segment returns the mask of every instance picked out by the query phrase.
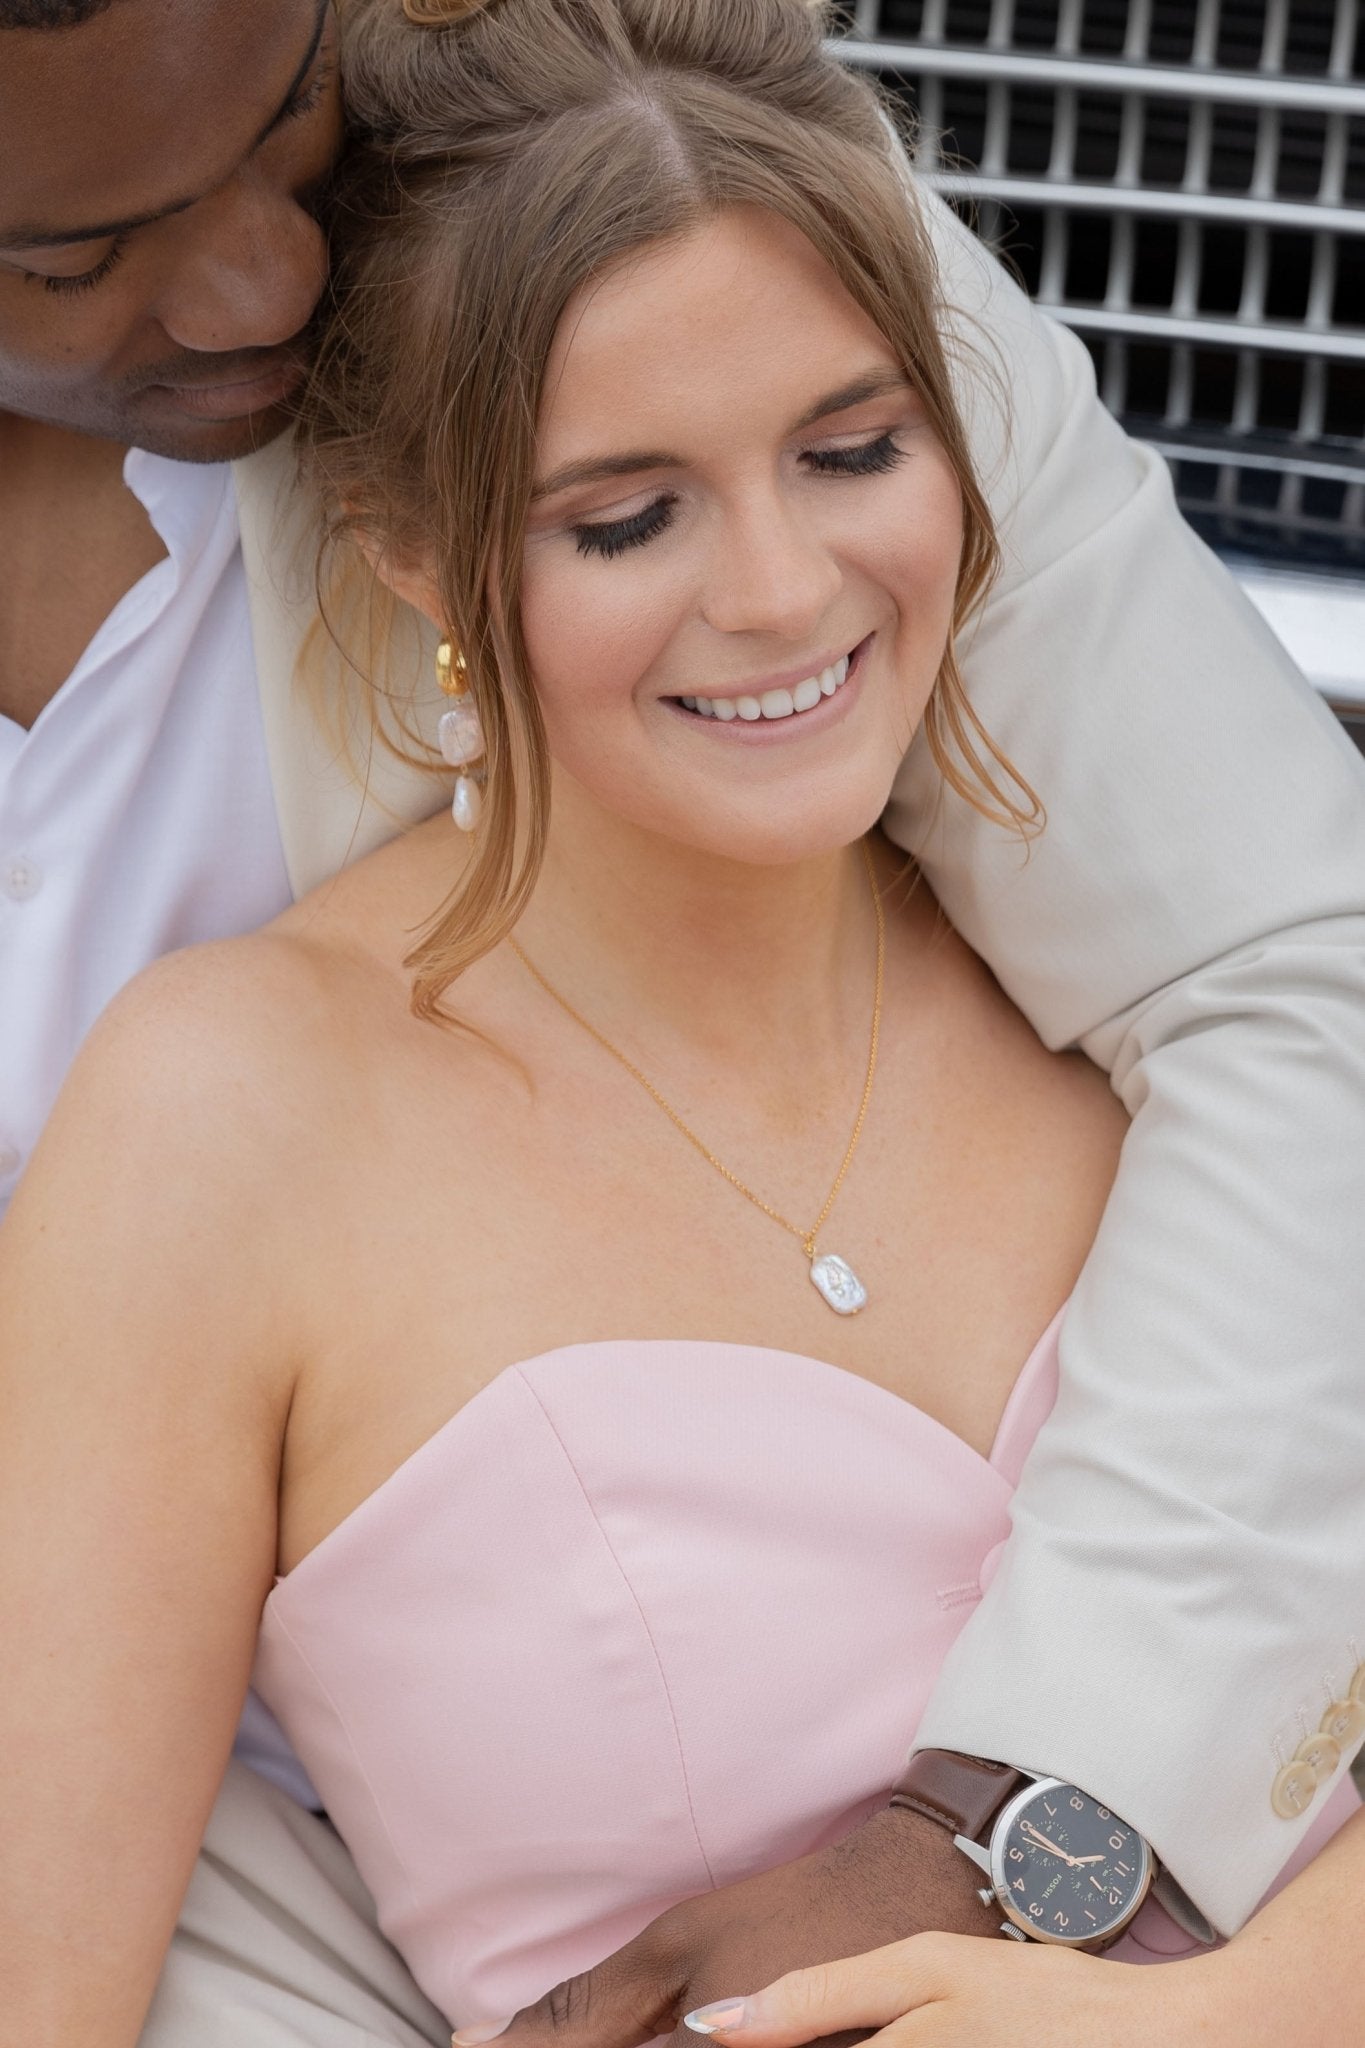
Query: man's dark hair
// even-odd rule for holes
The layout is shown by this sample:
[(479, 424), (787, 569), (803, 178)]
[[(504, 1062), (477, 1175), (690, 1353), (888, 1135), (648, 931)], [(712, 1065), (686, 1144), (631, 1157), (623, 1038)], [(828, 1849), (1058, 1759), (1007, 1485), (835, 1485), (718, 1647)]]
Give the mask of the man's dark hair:
[(0, 28), (28, 29), (61, 28), (79, 25), (107, 9), (114, 0), (0, 0)]

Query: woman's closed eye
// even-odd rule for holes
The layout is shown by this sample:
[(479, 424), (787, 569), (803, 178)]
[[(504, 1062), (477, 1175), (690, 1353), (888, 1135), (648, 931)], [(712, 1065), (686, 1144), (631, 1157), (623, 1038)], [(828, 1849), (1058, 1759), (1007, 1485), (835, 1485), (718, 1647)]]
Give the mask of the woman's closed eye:
[[(628, 516), (607, 521), (576, 523), (569, 528), (580, 554), (612, 559), (654, 540), (671, 525), (678, 500), (675, 494), (663, 494), (643, 509)], [(800, 461), (817, 475), (848, 478), (883, 475), (895, 470), (909, 453), (899, 445), (892, 430), (872, 440), (853, 445), (803, 450)]]
[(907, 451), (898, 445), (894, 430), (889, 430), (874, 440), (853, 445), (807, 449), (801, 459), (811, 469), (820, 474), (855, 477), (889, 473), (907, 458)]
[(647, 544), (671, 524), (677, 497), (671, 494), (664, 494), (640, 511), (626, 517), (604, 522), (574, 524), (570, 530), (576, 541), (579, 553), (613, 559), (631, 549)]

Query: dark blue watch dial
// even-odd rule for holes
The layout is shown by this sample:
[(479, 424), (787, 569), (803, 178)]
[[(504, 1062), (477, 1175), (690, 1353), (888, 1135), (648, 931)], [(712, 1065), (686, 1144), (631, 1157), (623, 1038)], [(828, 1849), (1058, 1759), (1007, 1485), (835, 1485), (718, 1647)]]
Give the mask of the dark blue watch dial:
[(1010, 1824), (993, 1842), (993, 1876), (1013, 1918), (1040, 1938), (1065, 1943), (1088, 1942), (1105, 1936), (1124, 1922), (1147, 1886), (1151, 1858), (1141, 1837), (1113, 1813), (1073, 1786), (1043, 1784), (1013, 1803), (1006, 1816)]

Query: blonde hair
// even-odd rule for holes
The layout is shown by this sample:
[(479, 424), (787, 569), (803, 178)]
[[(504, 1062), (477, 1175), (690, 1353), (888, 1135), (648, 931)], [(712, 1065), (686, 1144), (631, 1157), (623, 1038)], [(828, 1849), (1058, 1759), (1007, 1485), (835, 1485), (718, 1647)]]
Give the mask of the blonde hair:
[[(333, 536), (360, 529), (397, 564), (434, 562), (444, 619), (466, 660), (485, 735), (488, 782), (482, 822), (457, 889), (410, 956), (416, 1013), (433, 1017), (456, 978), (509, 934), (528, 902), (543, 858), (549, 814), (550, 764), (520, 622), (521, 566), (545, 370), (563, 310), (580, 287), (638, 248), (694, 229), (732, 207), (761, 207), (799, 229), (886, 338), (917, 387), (962, 488), (964, 528), (953, 637), (983, 597), (997, 566), (996, 540), (952, 393), (931, 244), (909, 188), (898, 143), (874, 91), (825, 51), (821, 7), (806, 0), (346, 0), (343, 62), (354, 142), (338, 178), (333, 293), (301, 427), (306, 460), (331, 503)], [(926, 738), (946, 783), (987, 815), (1026, 831), (1040, 818), (1038, 800), (995, 746), (966, 698), (951, 639), (925, 719)]]

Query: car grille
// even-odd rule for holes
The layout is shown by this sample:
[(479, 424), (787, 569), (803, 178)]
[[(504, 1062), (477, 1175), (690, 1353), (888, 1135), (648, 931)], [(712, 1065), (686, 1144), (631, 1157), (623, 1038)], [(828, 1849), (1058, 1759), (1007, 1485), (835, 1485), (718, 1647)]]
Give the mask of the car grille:
[(877, 73), (918, 115), (917, 166), (1008, 258), (1038, 302), (1078, 332), (1092, 352), (1103, 399), (1128, 427), (1168, 457), (1185, 514), (1225, 554), (1358, 578), (1365, 569), (1365, 16), (1357, 0), (855, 0), (838, 47), (849, 61)]

